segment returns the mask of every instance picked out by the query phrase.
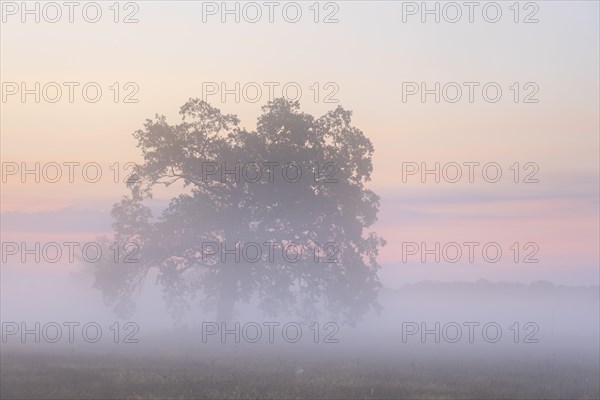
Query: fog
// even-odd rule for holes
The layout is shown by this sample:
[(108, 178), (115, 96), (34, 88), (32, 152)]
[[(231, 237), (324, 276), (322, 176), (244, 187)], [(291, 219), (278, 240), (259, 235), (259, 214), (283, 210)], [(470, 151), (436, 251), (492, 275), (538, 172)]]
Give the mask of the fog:
[[(563, 357), (587, 356), (593, 359), (599, 354), (599, 290), (597, 285), (575, 287), (558, 285), (542, 281), (529, 284), (480, 281), (474, 282), (438, 282), (430, 281), (405, 285), (399, 289), (381, 289), (379, 296), (380, 312), (368, 312), (354, 327), (328, 317), (326, 310), (316, 320), (304, 321), (293, 315), (266, 316), (252, 299), (247, 303), (237, 304), (233, 320), (221, 325), (213, 310), (207, 310), (200, 301), (194, 302), (182, 317), (176, 319), (168, 312), (159, 287), (151, 279), (135, 294), (136, 312), (129, 318), (118, 317), (110, 306), (105, 305), (100, 292), (92, 288), (93, 278), (90, 269), (83, 265), (63, 272), (54, 263), (31, 266), (15, 265), (2, 267), (2, 295), (3, 351), (23, 349), (75, 349), (79, 351), (94, 351), (97, 347), (122, 352), (154, 352), (193, 348), (203, 353), (223, 343), (264, 350), (274, 347), (291, 350), (301, 347), (303, 352), (339, 351), (348, 355), (355, 353), (377, 358), (381, 355), (404, 357), (407, 353), (416, 358), (422, 352), (436, 352), (449, 358), (486, 355), (518, 357), (559, 355)], [(140, 328), (133, 336), (139, 343), (113, 343), (114, 332), (108, 328), (115, 323), (133, 322)], [(91, 343), (82, 336), (81, 327), (87, 323), (97, 323), (102, 329), (103, 336), (97, 343)], [(54, 322), (61, 326), (63, 337), (54, 344), (55, 328), (48, 326), (47, 338), (41, 333), (45, 324)], [(290, 325), (287, 337), (283, 335), (282, 328), (286, 323), (302, 327), (301, 339), (296, 342), (297, 328)], [(68, 338), (68, 322), (79, 323), (71, 344)], [(22, 336), (23, 328), (35, 333), (38, 324), (38, 344), (33, 333)], [(14, 334), (7, 324), (14, 322), (19, 326)], [(260, 326), (262, 337), (256, 341), (256, 325)], [(238, 334), (229, 333), (222, 337), (221, 327)], [(120, 335), (133, 332), (132, 327)], [(310, 324), (319, 323), (318, 328)]]
[[(546, 281), (510, 282), (473, 279), (474, 274), (455, 274), (472, 280), (425, 281), (398, 285), (406, 263), (380, 263), (380, 251), (386, 247), (415, 255), (418, 244), (403, 246), (396, 231), (386, 238), (376, 232), (381, 198), (369, 186), (374, 148), (369, 138), (351, 123), (352, 113), (340, 106), (317, 118), (300, 110), (299, 102), (279, 98), (263, 107), (254, 132), (239, 127), (240, 120), (198, 99), (189, 99), (180, 109), (181, 122), (170, 123), (158, 115), (133, 134), (144, 157), (126, 183), (126, 191), (107, 214), (76, 212), (62, 229), (57, 215), (10, 215), (9, 231), (3, 231), (1, 280), (2, 348), (2, 396), (9, 398), (69, 397), (136, 398), (399, 398), (431, 397), (472, 398), (593, 398), (599, 395), (600, 318), (599, 285), (569, 286)], [(487, 241), (496, 253), (483, 253), (480, 276), (487, 276), (485, 268), (510, 271), (518, 278), (520, 268), (543, 270), (537, 242), (511, 243), (503, 260), (501, 244)], [(435, 277), (426, 256), (436, 252), (432, 262), (460, 272), (460, 268), (438, 243), (434, 248), (421, 245), (421, 269)], [(482, 238), (489, 234), (484, 228), (470, 233)], [(457, 238), (442, 247), (455, 249)], [(112, 231), (101, 233), (99, 228), (111, 225)]]
[(600, 117), (599, 1), (153, 1), (0, 1), (1, 134), (0, 137), (0, 399), (600, 399)]

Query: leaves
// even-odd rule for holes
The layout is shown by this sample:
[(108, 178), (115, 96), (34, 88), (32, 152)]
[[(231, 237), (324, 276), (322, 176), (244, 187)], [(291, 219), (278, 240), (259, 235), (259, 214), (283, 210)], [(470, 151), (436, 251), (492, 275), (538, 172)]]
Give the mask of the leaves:
[[(176, 305), (174, 313), (180, 316), (185, 308), (185, 300), (202, 291), (208, 304), (215, 304), (221, 313), (232, 314), (235, 302), (257, 298), (265, 311), (272, 315), (289, 310), (306, 318), (318, 315), (318, 303), (326, 304), (329, 313), (353, 324), (370, 308), (377, 308), (376, 294), (380, 284), (376, 274), (378, 248), (386, 243), (373, 233), (364, 238), (363, 231), (375, 222), (379, 206), (379, 196), (364, 187), (372, 172), (373, 145), (363, 132), (351, 125), (351, 112), (339, 107), (319, 118), (300, 112), (299, 102), (277, 99), (262, 107), (255, 133), (240, 129), (237, 116), (226, 114), (198, 99), (190, 99), (180, 110), (182, 121), (176, 125), (168, 124), (164, 116), (157, 116), (134, 134), (145, 160), (136, 171), (137, 179), (129, 185), (132, 194), (114, 206), (113, 213), (115, 235), (125, 241), (134, 238), (140, 243), (140, 263), (135, 265), (139, 273), (115, 275), (113, 279), (128, 281), (117, 286), (130, 293), (137, 285), (135, 278), (142, 271), (158, 269), (160, 284), (169, 303)], [(316, 255), (307, 250), (295, 263), (284, 260), (269, 261), (265, 256), (260, 262), (208, 260), (203, 255), (203, 242), (224, 242), (228, 249), (238, 244), (274, 242), (286, 243), (291, 241), (306, 247), (333, 242), (338, 246), (337, 264), (315, 262)], [(171, 187), (180, 182), (181, 190), (157, 219), (143, 202), (152, 197), (157, 187)], [(97, 281), (107, 297), (117, 296), (110, 288), (116, 284), (105, 277)], [(190, 270), (201, 270), (201, 274), (191, 274)]]

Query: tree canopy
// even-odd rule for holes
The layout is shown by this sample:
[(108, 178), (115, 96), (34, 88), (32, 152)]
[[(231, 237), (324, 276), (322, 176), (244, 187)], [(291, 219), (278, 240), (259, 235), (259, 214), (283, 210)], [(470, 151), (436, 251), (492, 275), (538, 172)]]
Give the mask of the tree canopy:
[[(114, 206), (112, 212), (115, 239), (118, 243), (135, 242), (139, 248), (134, 264), (108, 260), (98, 265), (95, 273), (96, 285), (119, 314), (126, 315), (134, 311), (132, 295), (151, 270), (155, 271), (171, 312), (180, 317), (195, 298), (216, 310), (218, 320), (227, 321), (234, 317), (236, 302), (257, 301), (263, 312), (273, 316), (285, 311), (306, 319), (315, 318), (323, 309), (339, 321), (354, 324), (370, 309), (378, 309), (377, 292), (379, 288), (377, 254), (386, 241), (365, 230), (376, 221), (380, 198), (365, 186), (372, 173), (373, 144), (362, 132), (351, 125), (351, 112), (339, 107), (318, 118), (300, 111), (299, 102), (277, 99), (262, 107), (255, 132), (241, 129), (236, 115), (225, 114), (201, 100), (191, 99), (180, 108), (181, 122), (171, 126), (163, 115), (146, 121), (143, 128), (134, 133), (144, 160), (137, 168), (136, 179), (128, 183), (131, 193)], [(160, 215), (153, 215), (147, 203), (160, 186), (176, 192)], [(244, 247), (238, 260), (231, 250)], [(216, 252), (215, 242), (231, 253)]]

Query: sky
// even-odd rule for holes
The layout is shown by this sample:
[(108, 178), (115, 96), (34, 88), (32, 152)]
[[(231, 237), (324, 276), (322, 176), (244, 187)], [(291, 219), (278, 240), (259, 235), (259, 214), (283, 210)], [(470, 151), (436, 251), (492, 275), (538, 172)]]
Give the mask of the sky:
[[(40, 23), (30, 14), (23, 24), (20, 13), (3, 3), (0, 45), (2, 189), (1, 193), (2, 241), (80, 240), (110, 231), (109, 208), (127, 192), (123, 181), (128, 163), (141, 160), (132, 133), (158, 112), (176, 124), (179, 108), (189, 97), (205, 98), (224, 112), (237, 114), (243, 126), (253, 130), (261, 107), (268, 101), (270, 81), (278, 98), (284, 86), (301, 89), (301, 110), (319, 116), (340, 105), (353, 111), (353, 123), (374, 143), (374, 170), (369, 187), (381, 196), (379, 220), (370, 230), (378, 232), (388, 243), (380, 255), (382, 283), (390, 287), (423, 280), (474, 281), (480, 278), (524, 282), (544, 280), (571, 285), (599, 284), (599, 98), (599, 3), (592, 1), (546, 1), (519, 3), (518, 23), (510, 2), (498, 2), (502, 16), (493, 24), (494, 10), (474, 9), (472, 24), (464, 7), (460, 20), (452, 24), (453, 11), (440, 2), (440, 23), (431, 15), (421, 20), (420, 2), (368, 1), (297, 3), (303, 14), (297, 23), (287, 22), (295, 13), (281, 14), (285, 2), (273, 11), (274, 23), (268, 21), (268, 9), (258, 1), (263, 17), (252, 24), (253, 10), (240, 3), (240, 23), (231, 15), (222, 23), (221, 2), (143, 1), (120, 6), (117, 24), (110, 3), (101, 3), (102, 15), (98, 23), (87, 23), (78, 8), (69, 24), (65, 7), (60, 21), (50, 24), (54, 10), (40, 8)], [(478, 252), (474, 262), (420, 262), (418, 254), (403, 260), (406, 243), (426, 243), (431, 249), (437, 243), (496, 243), (504, 250), (501, 262), (487, 262)], [(52, 184), (52, 166), (37, 184), (33, 175), (22, 175), (23, 165), (33, 169), (36, 162), (42, 167), (56, 162), (64, 176)], [(221, 84), (231, 90), (238, 83), (249, 90), (238, 102), (232, 94), (221, 99)], [(103, 90), (95, 104), (84, 99), (81, 88), (89, 83)], [(30, 93), (23, 103), (20, 92), (23, 81), (30, 90), (40, 81), (40, 103)], [(64, 96), (53, 104), (55, 85), (49, 85), (44, 99), (41, 87), (56, 81)], [(440, 102), (430, 93), (422, 103), (421, 89), (434, 89), (440, 82)], [(421, 176), (422, 167), (432, 170), (440, 163), (440, 182), (431, 174)], [(76, 163), (73, 183), (68, 181), (66, 162)], [(62, 82), (75, 82), (73, 103), (68, 101), (68, 88)], [(451, 179), (458, 164), (463, 176), (457, 183), (444, 182)], [(470, 183), (465, 163), (478, 163)], [(489, 100), (498, 86), (503, 92), (497, 103)], [(536, 248), (537, 263), (522, 262)], [(473, 82), (473, 102), (468, 101), (469, 88), (464, 82)], [(519, 262), (513, 261), (515, 241), (520, 249)], [(220, 89), (216, 96), (205, 93), (207, 86)], [(258, 101), (252, 102), (256, 87), (262, 88)], [(462, 91), (461, 99), (453, 103), (456, 87)], [(92, 183), (96, 165), (103, 173)], [(503, 172), (498, 182), (493, 182), (498, 167)], [(418, 88), (418, 94), (407, 95), (408, 88)], [(90, 166), (85, 177), (80, 172), (83, 165)], [(128, 15), (138, 23), (122, 23)], [(484, 164), (493, 168), (482, 174)]]

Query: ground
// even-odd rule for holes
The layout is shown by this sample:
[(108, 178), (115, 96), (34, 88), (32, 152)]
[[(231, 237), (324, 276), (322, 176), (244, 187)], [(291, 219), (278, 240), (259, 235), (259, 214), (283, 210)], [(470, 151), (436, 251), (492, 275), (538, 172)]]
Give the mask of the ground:
[(359, 356), (338, 354), (332, 355), (303, 355), (302, 352), (226, 351), (219, 355), (216, 351), (205, 355), (156, 353), (148, 354), (120, 354), (116, 352), (56, 352), (4, 349), (1, 359), (1, 399), (31, 399), (42, 398), (65, 399), (77, 398), (84, 399), (255, 399), (259, 398), (280, 399), (374, 399), (378, 398), (399, 399), (489, 399), (493, 398), (594, 399), (599, 398), (598, 377), (598, 361), (591, 357), (584, 359), (569, 359), (552, 357), (517, 360), (499, 356), (494, 359), (468, 359), (425, 357), (421, 359), (412, 356), (396, 358), (364, 353)]

